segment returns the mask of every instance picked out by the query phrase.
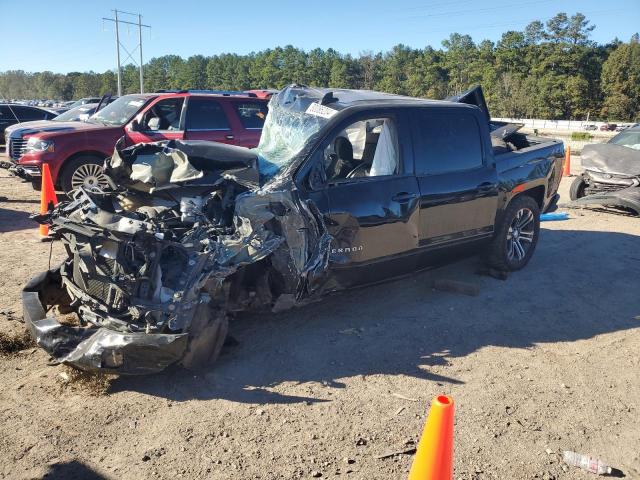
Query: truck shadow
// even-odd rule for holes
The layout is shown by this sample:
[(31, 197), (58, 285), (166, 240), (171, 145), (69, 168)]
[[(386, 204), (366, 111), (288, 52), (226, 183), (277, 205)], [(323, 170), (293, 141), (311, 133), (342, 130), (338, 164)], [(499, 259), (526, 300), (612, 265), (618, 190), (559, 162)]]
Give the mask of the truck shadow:
[(42, 477), (51, 480), (70, 480), (74, 479), (79, 480), (105, 480), (108, 478), (97, 472), (90, 467), (78, 461), (74, 460), (69, 462), (59, 463), (55, 463), (49, 466), (49, 471)]
[(30, 213), (25, 211), (8, 209), (6, 208), (0, 207), (0, 233), (5, 233), (14, 231), (31, 229), (36, 231), (38, 227), (37, 223), (29, 218)]
[[(424, 379), (425, 388), (434, 390), (435, 385), (463, 383), (459, 378), (434, 372), (434, 367), (445, 371), (450, 359), (465, 356), (484, 347), (493, 346), (522, 349), (541, 343), (572, 342), (602, 334), (640, 327), (639, 316), (640, 266), (639, 237), (627, 234), (589, 231), (543, 229), (537, 251), (528, 267), (503, 281), (474, 274), (480, 260), (471, 259), (399, 280), (327, 297), (321, 302), (278, 314), (242, 315), (232, 323), (231, 332), (239, 345), (226, 349), (216, 365), (205, 371), (193, 373), (176, 367), (160, 375), (139, 378), (121, 377), (112, 384), (112, 391), (133, 390), (178, 401), (193, 399), (221, 399), (250, 403), (289, 403), (326, 401), (320, 399), (283, 393), (287, 384), (315, 382), (336, 388), (345, 388), (342, 379), (359, 375), (404, 375)], [(476, 297), (435, 291), (430, 286), (435, 278), (454, 279), (479, 284), (481, 293)]]

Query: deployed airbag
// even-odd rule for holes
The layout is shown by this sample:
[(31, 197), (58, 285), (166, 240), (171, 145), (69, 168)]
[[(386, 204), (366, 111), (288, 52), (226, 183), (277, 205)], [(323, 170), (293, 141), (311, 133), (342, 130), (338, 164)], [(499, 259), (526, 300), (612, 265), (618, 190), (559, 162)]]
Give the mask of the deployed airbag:
[(375, 152), (369, 176), (378, 176), (391, 175), (395, 173), (398, 164), (397, 147), (397, 135), (395, 127), (391, 121), (385, 119)]
[(109, 173), (117, 183), (128, 184), (138, 182), (154, 188), (161, 188), (201, 179), (207, 177), (210, 184), (223, 176), (249, 187), (258, 187), (260, 182), (257, 155), (248, 149), (225, 144), (202, 141), (183, 142), (178, 140), (168, 141), (137, 145), (122, 149), (120, 141), (108, 163)]

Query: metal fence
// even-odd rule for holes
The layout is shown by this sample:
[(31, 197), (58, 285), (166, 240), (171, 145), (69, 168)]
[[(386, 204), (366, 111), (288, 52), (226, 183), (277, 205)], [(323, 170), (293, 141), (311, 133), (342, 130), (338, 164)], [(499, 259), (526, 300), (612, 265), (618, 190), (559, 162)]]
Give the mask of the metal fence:
[(608, 123), (615, 123), (618, 125), (631, 125), (625, 122), (602, 122), (590, 121), (568, 120), (527, 119), (505, 118), (495, 118), (492, 120), (514, 123), (523, 123), (527, 128), (550, 129), (555, 130), (578, 131), (584, 131), (587, 125), (595, 125), (598, 130), (601, 125)]

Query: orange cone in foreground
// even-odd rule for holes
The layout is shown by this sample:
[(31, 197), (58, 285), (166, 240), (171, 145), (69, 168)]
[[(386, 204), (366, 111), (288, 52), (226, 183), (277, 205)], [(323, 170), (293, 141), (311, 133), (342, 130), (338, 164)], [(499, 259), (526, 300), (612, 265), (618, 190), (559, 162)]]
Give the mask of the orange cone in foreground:
[[(41, 189), (41, 194), (40, 213), (43, 214), (48, 211), (50, 203), (53, 203), (54, 207), (58, 203), (48, 163), (47, 165), (45, 162), (42, 166)], [(48, 238), (49, 229), (47, 224), (46, 226), (41, 224), (39, 228), (39, 233), (42, 239)]]
[(565, 158), (564, 165), (563, 176), (567, 177), (571, 176), (571, 150), (569, 145), (567, 145), (565, 152)]
[(441, 395), (434, 399), (425, 425), (409, 475), (409, 480), (453, 480), (453, 437), (454, 403), (452, 397)]

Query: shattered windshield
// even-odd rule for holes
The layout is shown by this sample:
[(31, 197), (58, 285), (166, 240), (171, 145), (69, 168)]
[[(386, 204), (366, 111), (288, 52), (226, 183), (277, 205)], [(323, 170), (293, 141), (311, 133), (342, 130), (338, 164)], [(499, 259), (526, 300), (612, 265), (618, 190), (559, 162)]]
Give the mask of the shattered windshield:
[(121, 126), (128, 122), (140, 109), (149, 99), (149, 97), (136, 95), (129, 95), (119, 98), (90, 117), (88, 121), (92, 123), (101, 123), (106, 125)]
[(259, 144), (253, 151), (259, 156), (260, 173), (266, 177), (271, 177), (291, 163), (304, 148), (311, 137), (319, 132), (338, 111), (315, 102), (322, 97), (313, 96), (314, 90), (289, 87), (273, 97), (269, 104), (269, 112), (264, 124)]
[(636, 130), (634, 131), (622, 132), (611, 139), (608, 143), (614, 144), (627, 147), (636, 150), (640, 150), (640, 130)]

